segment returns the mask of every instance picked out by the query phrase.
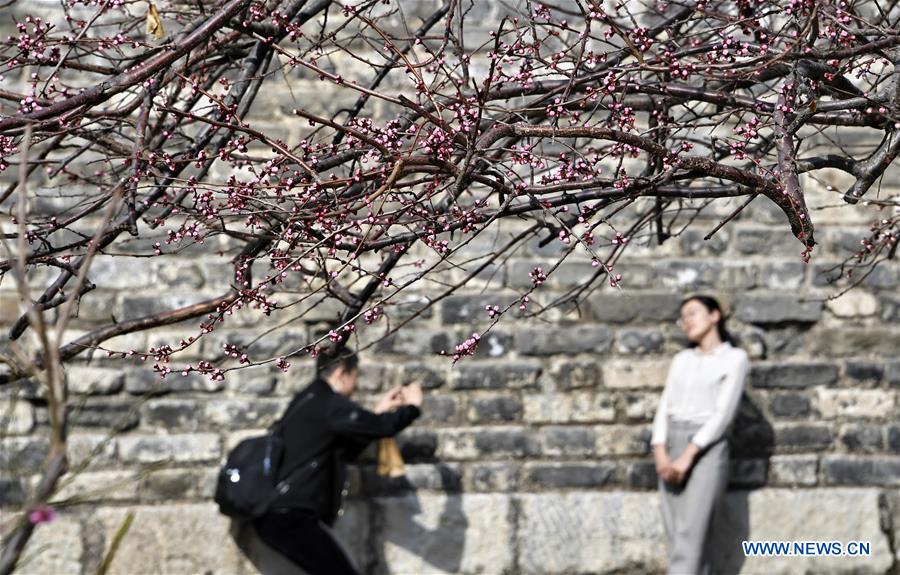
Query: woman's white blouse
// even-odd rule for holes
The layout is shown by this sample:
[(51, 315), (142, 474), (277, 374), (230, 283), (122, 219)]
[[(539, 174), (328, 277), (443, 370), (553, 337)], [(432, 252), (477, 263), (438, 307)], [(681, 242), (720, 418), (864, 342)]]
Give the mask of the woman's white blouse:
[(702, 352), (696, 347), (683, 350), (676, 354), (671, 363), (666, 382), (653, 423), (651, 445), (664, 444), (667, 436), (668, 419), (673, 419), (702, 425), (690, 440), (702, 449), (723, 436), (735, 417), (750, 366), (747, 352), (724, 341), (710, 352)]

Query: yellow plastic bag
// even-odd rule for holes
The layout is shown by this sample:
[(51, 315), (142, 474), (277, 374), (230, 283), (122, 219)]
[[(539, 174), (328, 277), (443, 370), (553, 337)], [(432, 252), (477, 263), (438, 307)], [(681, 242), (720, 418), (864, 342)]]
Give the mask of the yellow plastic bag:
[(382, 476), (397, 477), (405, 475), (405, 466), (398, 446), (396, 442), (393, 438), (381, 438), (378, 444), (378, 460), (377, 473)]

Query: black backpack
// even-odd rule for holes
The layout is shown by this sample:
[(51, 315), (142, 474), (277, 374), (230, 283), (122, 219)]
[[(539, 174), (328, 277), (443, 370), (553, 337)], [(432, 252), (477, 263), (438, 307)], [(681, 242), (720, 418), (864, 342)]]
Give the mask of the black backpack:
[[(276, 481), (280, 474), (280, 467), (285, 449), (285, 443), (280, 431), (287, 416), (309, 396), (301, 398), (288, 408), (280, 420), (271, 426), (267, 434), (244, 439), (230, 452), (224, 465), (220, 468), (214, 498), (222, 514), (241, 521), (252, 521), (265, 515), (278, 494)], [(288, 482), (291, 478), (289, 474), (280, 484)]]

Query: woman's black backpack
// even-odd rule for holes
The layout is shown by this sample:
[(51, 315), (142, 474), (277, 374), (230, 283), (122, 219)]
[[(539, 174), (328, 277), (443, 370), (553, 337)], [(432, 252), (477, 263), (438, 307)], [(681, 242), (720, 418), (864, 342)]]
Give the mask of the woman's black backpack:
[[(277, 486), (277, 478), (281, 475), (280, 468), (285, 450), (285, 442), (281, 435), (283, 423), (289, 414), (307, 398), (301, 396), (293, 405), (289, 406), (282, 418), (272, 426), (267, 434), (244, 439), (230, 452), (225, 463), (220, 469), (218, 476), (214, 499), (223, 514), (241, 521), (250, 521), (261, 517), (267, 513), (272, 503), (278, 495)], [(289, 475), (283, 482), (291, 480)]]

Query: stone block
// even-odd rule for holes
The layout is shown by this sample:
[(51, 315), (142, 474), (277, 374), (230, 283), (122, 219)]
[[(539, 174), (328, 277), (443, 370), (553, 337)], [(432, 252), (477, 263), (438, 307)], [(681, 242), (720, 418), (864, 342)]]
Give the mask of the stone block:
[(828, 328), (820, 330), (812, 340), (808, 351), (816, 356), (836, 358), (856, 356), (862, 352), (887, 359), (896, 357), (896, 350), (900, 348), (900, 330), (889, 326), (860, 328), (852, 327)]
[(502, 363), (487, 361), (476, 360), (474, 361), (464, 361), (456, 365), (452, 379), (452, 387), (459, 390), (482, 389), (509, 389), (534, 387), (537, 382), (537, 378), (541, 371), (541, 365), (536, 362), (514, 362)]
[(741, 255), (765, 255), (778, 254), (782, 255), (792, 253), (798, 248), (798, 241), (789, 230), (783, 227), (757, 228), (739, 227), (736, 232), (734, 243), (735, 248)]
[(663, 571), (665, 567), (665, 537), (658, 509), (645, 493), (599, 492), (585, 492), (577, 491), (568, 493), (518, 494), (519, 510), (517, 537), (518, 565), (522, 573), (543, 575), (594, 572), (646, 573)]
[(0, 476), (0, 508), (9, 507), (21, 508), (28, 500), (29, 492), (26, 488), (26, 479), (23, 477), (6, 477)]
[(782, 295), (745, 295), (739, 297), (736, 305), (735, 316), (740, 320), (746, 323), (759, 324), (776, 324), (789, 322), (802, 323), (815, 323), (821, 319), (822, 309), (822, 303), (818, 301), (803, 301), (794, 296)]
[(174, 372), (162, 377), (151, 369), (147, 368), (136, 368), (125, 372), (125, 388), (127, 392), (136, 395), (155, 395), (173, 392), (192, 391), (213, 392), (221, 390), (224, 386), (224, 382), (212, 380), (208, 375), (202, 375), (192, 372), (185, 375), (180, 372)]
[(240, 561), (240, 553), (229, 533), (231, 521), (220, 513), (213, 503), (183, 504), (133, 507), (126, 509), (107, 508), (96, 511), (91, 521), (92, 529), (97, 529), (102, 542), (103, 554), (108, 550), (111, 540), (129, 511), (135, 511), (134, 519), (128, 533), (123, 539), (108, 571), (109, 575), (159, 575), (179, 573), (202, 573), (212, 575), (232, 575), (237, 572)]
[[(502, 310), (513, 301), (517, 301), (519, 296), (514, 293), (500, 294), (471, 295), (455, 295), (445, 298), (441, 304), (441, 325), (462, 323), (469, 324), (475, 324), (480, 321), (487, 324), (491, 321), (485, 308), (489, 305), (497, 305)], [(518, 308), (514, 306), (508, 312), (514, 314), (518, 313)]]
[(24, 575), (80, 575), (82, 571), (82, 561), (84, 561), (84, 546), (82, 542), (82, 527), (75, 517), (62, 512), (53, 522), (40, 525), (35, 531), (23, 553), (15, 572)]
[(682, 290), (719, 289), (723, 288), (739, 290), (754, 288), (756, 284), (756, 269), (751, 262), (740, 261), (678, 260), (671, 259), (655, 262), (652, 267), (657, 284), (667, 288)]
[(769, 469), (769, 484), (776, 486), (812, 486), (817, 483), (818, 461), (818, 455), (776, 455), (771, 457)]
[(664, 340), (662, 332), (656, 329), (623, 329), (618, 332), (616, 338), (615, 351), (621, 355), (659, 353), (663, 352), (662, 351)]
[(209, 433), (202, 434), (155, 435), (130, 435), (118, 437), (119, 459), (125, 463), (192, 462), (217, 462), (221, 455), (221, 443), (218, 435)]
[(204, 402), (202, 409), (202, 414), (198, 414), (208, 426), (226, 428), (267, 427), (282, 415), (288, 404), (288, 399), (215, 399)]
[(610, 455), (647, 455), (650, 451), (649, 443), (651, 434), (650, 429), (642, 426), (610, 425), (600, 425), (595, 427), (596, 439), (596, 453), (601, 456)]
[(888, 450), (894, 453), (900, 453), (900, 424), (892, 424), (886, 427), (887, 445)]
[(590, 463), (579, 462), (575, 463), (526, 463), (523, 470), (523, 480), (526, 486), (538, 491), (571, 488), (583, 488), (600, 487), (611, 483), (615, 478), (615, 465), (611, 463)]
[(157, 427), (168, 430), (198, 430), (202, 428), (205, 422), (202, 413), (201, 404), (191, 399), (173, 399), (164, 398), (148, 400), (141, 408), (141, 418), (144, 425), (150, 427)]
[(638, 461), (628, 465), (627, 472), (627, 485), (634, 489), (658, 489), (658, 484), (659, 478), (656, 472), (655, 465), (652, 461)]
[(710, 239), (703, 239), (707, 232), (697, 229), (686, 229), (679, 236), (679, 244), (683, 255), (688, 256), (692, 256), (713, 257), (721, 255), (727, 249), (729, 242), (729, 233), (725, 230), (721, 230)]
[(541, 446), (541, 451), (544, 457), (570, 457), (581, 456), (585, 457), (594, 455), (597, 441), (594, 428), (578, 426), (547, 426), (540, 429), (538, 435)]
[(403, 385), (414, 382), (418, 382), (424, 389), (429, 390), (440, 388), (445, 385), (448, 375), (446, 368), (440, 364), (433, 366), (413, 362), (404, 364), (394, 371), (394, 377), (388, 381), (390, 386)]
[(844, 418), (881, 418), (896, 417), (897, 413), (896, 399), (897, 393), (891, 390), (875, 389), (847, 389), (821, 388), (816, 390), (816, 409), (821, 413), (822, 417), (827, 419)]
[(217, 468), (195, 469), (166, 469), (154, 470), (141, 477), (139, 490), (141, 501), (175, 501), (213, 497), (218, 472)]
[[(887, 538), (880, 528), (878, 489), (833, 488), (828, 490), (828, 497), (824, 497), (819, 489), (776, 489), (728, 492), (724, 511), (715, 526), (711, 547), (717, 551), (714, 562), (719, 573), (764, 573), (776, 575), (792, 575), (796, 573), (882, 573), (889, 569), (892, 559)], [(745, 556), (741, 546), (743, 541), (867, 541), (871, 543), (871, 556), (863, 557), (809, 556), (779, 557)]]
[(93, 260), (88, 271), (88, 279), (100, 288), (122, 290), (144, 289), (151, 285), (152, 271), (150, 259), (130, 257), (114, 257), (101, 255)]
[(558, 355), (573, 355), (581, 353), (603, 354), (609, 350), (612, 344), (613, 338), (612, 332), (608, 327), (600, 325), (579, 325), (570, 327), (558, 328), (524, 329), (517, 332), (515, 337), (516, 343), (516, 350), (523, 355), (541, 356)]
[(70, 366), (67, 371), (67, 381), (68, 389), (71, 393), (78, 394), (105, 395), (118, 393), (124, 386), (124, 374), (122, 370), (90, 367), (84, 366)]
[(864, 360), (852, 359), (846, 361), (845, 368), (845, 373), (847, 377), (855, 381), (872, 383), (876, 383), (880, 381), (884, 375), (885, 371), (885, 366), (884, 362)]
[(884, 430), (881, 425), (850, 424), (842, 426), (839, 432), (840, 441), (847, 451), (857, 453), (876, 453), (883, 450), (885, 446), (884, 439)]
[(111, 438), (102, 433), (71, 433), (67, 439), (68, 453), (70, 468), (78, 467), (89, 462), (89, 468), (95, 468), (113, 465), (116, 461), (117, 445), (115, 437)]
[(680, 306), (681, 296), (677, 293), (641, 291), (624, 293), (616, 292), (602, 292), (588, 296), (587, 300), (594, 320), (606, 323), (626, 323), (637, 322), (654, 323), (675, 321), (678, 317)]
[(879, 294), (879, 308), (881, 309), (880, 318), (883, 322), (891, 322), (896, 324), (900, 319), (900, 296), (887, 292)]
[(837, 383), (838, 375), (838, 368), (835, 364), (817, 362), (773, 363), (754, 362), (751, 367), (749, 378), (750, 387), (757, 388), (801, 388), (827, 386), (831, 386)]
[(659, 406), (660, 394), (656, 393), (628, 393), (623, 396), (624, 402), (625, 416), (627, 420), (636, 422), (649, 421), (653, 419)]
[(274, 390), (280, 370), (270, 368), (266, 366), (242, 369), (243, 370), (227, 375), (225, 382), (225, 388), (233, 392), (241, 394), (268, 395)]
[(509, 462), (473, 462), (467, 466), (464, 475), (464, 490), (479, 492), (491, 491), (508, 492), (518, 489), (520, 480), (521, 464)]
[(564, 393), (553, 393), (527, 394), (523, 395), (524, 421), (531, 423), (578, 423), (611, 422), (615, 421), (615, 411), (614, 398), (611, 394), (579, 391)]
[(473, 423), (487, 423), (519, 420), (522, 413), (522, 402), (516, 397), (503, 394), (485, 395), (471, 397), (468, 402), (467, 419)]
[[(830, 262), (821, 262), (813, 265), (810, 271), (813, 286), (821, 287), (845, 288), (860, 281), (859, 286), (865, 288), (889, 288), (897, 285), (900, 278), (896, 266), (885, 265), (885, 261), (870, 270), (867, 268), (853, 273), (852, 268), (846, 268), (842, 270), (840, 260)], [(859, 275), (865, 275), (864, 279), (860, 280)], [(851, 273), (850, 278), (846, 276)]]
[(372, 534), (372, 548), (376, 550), (377, 571), (387, 571), (399, 573), (479, 573), (499, 575), (510, 571), (513, 565), (512, 526), (510, 522), (511, 505), (509, 496), (501, 494), (437, 495), (421, 493), (406, 495), (402, 497), (378, 498), (370, 509), (378, 517), (383, 529)]
[(663, 388), (671, 361), (671, 359), (620, 359), (616, 358), (602, 363), (603, 384), (605, 388), (616, 389)]
[[(446, 330), (428, 330), (416, 328), (417, 329), (402, 329), (388, 337), (379, 341), (375, 348), (380, 352), (417, 357), (431, 354), (435, 354), (453, 349), (455, 341)], [(487, 342), (482, 341), (480, 346)]]
[(66, 474), (61, 478), (56, 491), (51, 500), (51, 504), (56, 504), (69, 500), (79, 503), (94, 503), (104, 505), (115, 502), (129, 501), (137, 499), (137, 474), (133, 471), (113, 470), (85, 472), (74, 474)]
[(822, 470), (826, 484), (851, 486), (870, 485), (889, 487), (900, 487), (900, 457), (894, 456), (862, 456), (854, 457), (842, 455), (826, 455), (822, 461)]
[(827, 309), (835, 316), (839, 318), (850, 318), (865, 317), (875, 315), (878, 311), (878, 300), (873, 294), (864, 292), (858, 289), (854, 289), (845, 293), (836, 299), (829, 299), (826, 304)]
[(777, 393), (771, 397), (769, 405), (770, 412), (777, 417), (793, 418), (808, 415), (810, 412), (810, 402), (809, 397), (802, 393), (786, 392), (781, 393)]
[(426, 425), (450, 423), (455, 423), (459, 412), (458, 401), (456, 397), (428, 394), (423, 399), (422, 414), (419, 421), (422, 425)]
[(777, 449), (784, 452), (795, 451), (821, 451), (829, 449), (833, 442), (833, 433), (830, 426), (818, 424), (782, 424), (775, 426), (775, 444)]
[(539, 455), (541, 446), (539, 440), (531, 430), (521, 427), (495, 427), (493, 428), (479, 428), (473, 432), (474, 450), (482, 457), (490, 459), (503, 458), (519, 458)]
[(137, 426), (139, 422), (139, 412), (135, 401), (117, 402), (110, 400), (102, 401), (89, 401), (77, 403), (69, 406), (68, 415), (70, 425), (80, 427), (91, 427), (122, 431), (128, 430)]
[(28, 433), (33, 429), (35, 421), (34, 410), (30, 402), (24, 399), (17, 398), (12, 400), (4, 399), (0, 399), (0, 435), (23, 435)]
[(135, 319), (158, 314), (189, 306), (210, 299), (214, 296), (192, 292), (185, 293), (167, 293), (152, 295), (124, 295), (121, 300), (122, 320)]
[(804, 284), (806, 269), (805, 264), (795, 261), (769, 261), (758, 265), (757, 274), (757, 284), (759, 288), (775, 290), (796, 290)]
[(555, 384), (558, 389), (567, 390), (586, 388), (594, 389), (602, 386), (603, 381), (600, 362), (584, 359), (580, 360), (565, 361), (552, 370), (550, 374), (550, 378)]

